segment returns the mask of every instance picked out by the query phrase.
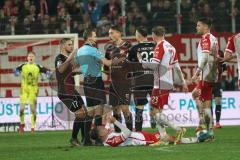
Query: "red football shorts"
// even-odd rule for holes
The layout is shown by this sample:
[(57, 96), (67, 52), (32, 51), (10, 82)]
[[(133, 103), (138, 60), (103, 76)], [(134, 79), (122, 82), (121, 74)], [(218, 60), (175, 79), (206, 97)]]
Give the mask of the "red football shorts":
[(147, 145), (157, 143), (160, 139), (160, 133), (159, 132), (155, 133), (150, 133), (143, 131), (141, 131), (141, 132), (145, 138), (146, 143)]
[(202, 80), (198, 82), (197, 87), (198, 92), (199, 96), (199, 99), (202, 101), (212, 100), (212, 82), (202, 81)]
[(151, 100), (151, 106), (152, 106), (157, 109), (163, 109), (164, 105), (167, 105), (168, 103), (169, 91), (167, 90), (161, 90), (161, 92), (158, 88), (154, 88), (152, 91)]

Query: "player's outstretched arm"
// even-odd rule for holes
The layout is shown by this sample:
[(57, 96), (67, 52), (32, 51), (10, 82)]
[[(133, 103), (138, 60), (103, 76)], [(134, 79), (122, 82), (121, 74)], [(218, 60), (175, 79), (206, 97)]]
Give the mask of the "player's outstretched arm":
[(22, 64), (17, 67), (13, 69), (13, 73), (15, 76), (19, 76), (21, 71), (22, 71), (22, 68), (24, 64)]
[(45, 73), (47, 78), (51, 78), (50, 77), (51, 70), (43, 66), (38, 64), (37, 66), (39, 67), (40, 73)]
[(142, 59), (141, 53), (140, 55), (138, 52), (137, 56), (138, 60), (142, 65), (143, 68), (146, 69), (155, 70), (159, 68), (160, 62), (160, 61), (154, 58), (151, 62), (144, 62)]
[(131, 135), (131, 131), (127, 128), (124, 126), (112, 116), (110, 116), (110, 122), (117, 126), (119, 129), (120, 127), (121, 133), (122, 131), (123, 136), (125, 139), (129, 137)]

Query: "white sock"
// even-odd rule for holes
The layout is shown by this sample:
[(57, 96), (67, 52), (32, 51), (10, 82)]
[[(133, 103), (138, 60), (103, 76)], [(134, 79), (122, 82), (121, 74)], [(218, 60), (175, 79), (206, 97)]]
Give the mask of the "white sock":
[(184, 144), (197, 143), (197, 137), (189, 137), (187, 138), (183, 138), (181, 139), (181, 143)]
[(209, 120), (209, 125), (208, 123), (209, 127), (208, 129), (211, 130), (213, 129), (213, 116), (210, 108), (206, 108), (204, 109), (205, 115), (206, 116), (208, 116)]
[(165, 127), (161, 125), (157, 124), (157, 127), (160, 134), (160, 139), (164, 141), (166, 139), (166, 135), (167, 135)]
[(159, 125), (166, 125), (170, 127), (176, 131), (180, 131), (181, 129), (181, 128), (168, 120), (166, 115), (162, 113), (156, 113), (156, 120)]

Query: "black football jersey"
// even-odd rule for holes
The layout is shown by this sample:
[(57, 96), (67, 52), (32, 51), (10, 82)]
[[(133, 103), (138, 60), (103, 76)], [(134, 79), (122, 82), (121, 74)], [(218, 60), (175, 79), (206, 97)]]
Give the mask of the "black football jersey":
[(146, 62), (151, 62), (152, 59), (154, 55), (154, 51), (156, 44), (153, 42), (141, 42), (137, 44), (132, 47), (131, 48), (129, 51), (128, 56), (128, 60), (132, 62), (138, 62), (137, 54), (140, 53), (142, 57), (142, 60)]

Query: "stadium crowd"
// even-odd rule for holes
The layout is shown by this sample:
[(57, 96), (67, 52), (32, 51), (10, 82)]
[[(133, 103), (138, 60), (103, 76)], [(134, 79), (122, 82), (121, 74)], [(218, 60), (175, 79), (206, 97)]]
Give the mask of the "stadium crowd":
[(182, 33), (194, 33), (196, 18), (203, 16), (213, 18), (214, 22), (213, 30), (219, 32), (231, 32), (231, 18), (232, 16), (236, 18), (236, 28), (239, 32), (240, 26), (240, 4), (237, 0), (232, 10), (231, 1), (229, 0), (181, 0), (181, 15), (177, 15), (176, 6), (176, 1), (164, 0), (153, 0), (149, 1), (143, 0), (139, 1), (135, 0), (126, 0), (126, 19), (121, 16), (121, 0), (55, 0), (4, 0), (0, 2), (0, 35), (8, 35), (12, 33), (12, 29), (15, 28), (15, 34), (34, 34), (69, 33), (69, 32), (82, 34), (85, 29), (92, 26), (97, 27), (98, 35), (101, 36), (107, 36), (109, 28), (111, 24), (121, 24), (126, 22), (126, 35), (134, 35), (136, 27), (141, 25), (148, 26), (149, 31), (153, 26), (162, 25), (166, 27), (168, 33), (177, 33), (177, 19), (180, 20), (182, 27)]
[[(181, 16), (177, 16), (176, 5), (176, 1), (164, 0), (153, 0), (149, 1), (143, 0), (126, 0), (126, 19), (121, 16), (121, 0), (55, 0), (4, 0), (0, 2), (0, 35), (11, 35), (13, 28), (16, 35), (33, 34), (77, 33), (81, 36), (83, 32), (86, 28), (94, 27), (97, 28), (97, 35), (100, 37), (108, 36), (109, 27), (113, 24), (121, 24), (126, 22), (126, 35), (130, 36), (134, 35), (137, 26), (147, 26), (148, 32), (154, 26), (160, 25), (165, 27), (167, 33), (177, 33), (177, 19), (180, 18), (182, 27), (182, 33), (196, 33), (195, 25), (197, 17), (209, 17), (213, 19), (213, 23), (212, 32), (231, 32), (231, 18), (233, 15), (236, 19), (236, 30), (240, 31), (240, 1), (236, 1), (233, 9), (231, 9), (231, 0), (181, 0)], [(237, 90), (237, 78), (232, 78), (224, 77), (222, 82), (223, 90)]]

